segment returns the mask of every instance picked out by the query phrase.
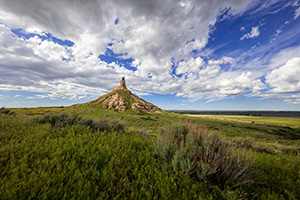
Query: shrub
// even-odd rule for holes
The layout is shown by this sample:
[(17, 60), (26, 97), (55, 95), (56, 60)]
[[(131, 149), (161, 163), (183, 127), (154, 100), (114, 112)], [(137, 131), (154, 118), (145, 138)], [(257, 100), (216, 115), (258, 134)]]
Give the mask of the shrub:
[(172, 166), (175, 171), (178, 171), (184, 174), (188, 174), (192, 169), (193, 166), (192, 165), (191, 159), (182, 151), (180, 150), (176, 150), (172, 160)]
[(61, 114), (47, 114), (42, 117), (39, 117), (35, 118), (35, 121), (42, 124), (49, 123), (50, 123), (52, 127), (66, 127), (67, 125), (71, 125), (82, 124), (83, 121), (81, 117), (77, 115), (69, 115), (65, 113)]
[(275, 154), (275, 153), (274, 149), (273, 149), (266, 145), (261, 145), (263, 144), (259, 145), (251, 148), (253, 149), (253, 150), (261, 153), (274, 154)]
[(253, 142), (252, 140), (247, 138), (248, 139), (236, 139), (236, 137), (233, 141), (228, 143), (228, 146), (236, 147), (237, 148), (241, 148), (252, 149), (253, 147)]
[(125, 131), (125, 127), (120, 121), (116, 120), (113, 120), (108, 123), (109, 124), (109, 128), (115, 131)]
[(172, 124), (168, 129), (168, 133), (171, 140), (171, 141), (179, 143), (178, 144), (178, 146), (180, 142), (184, 141), (186, 136), (188, 132), (187, 127), (185, 125), (179, 124)]
[(168, 162), (170, 162), (175, 152), (175, 150), (171, 143), (170, 143), (165, 139), (161, 137), (158, 137), (158, 143), (157, 141), (154, 145), (154, 154), (161, 158), (162, 159)]
[(41, 124), (50, 123), (51, 127), (58, 128), (75, 125), (82, 125), (90, 128), (94, 131), (98, 131), (96, 130), (102, 131), (106, 130), (121, 131), (125, 131), (125, 128), (123, 124), (117, 120), (114, 120), (110, 121), (107, 119), (102, 119), (97, 122), (91, 119), (83, 119), (83, 117), (76, 115), (69, 115), (64, 113), (62, 114), (48, 114), (41, 117), (34, 118), (34, 121)]
[(101, 131), (108, 130), (109, 128), (109, 120), (107, 119), (100, 119), (102, 120), (98, 121), (97, 126), (97, 128)]
[(3, 107), (1, 108), (0, 109), (0, 114), (10, 114), (10, 115), (15, 113), (13, 112), (11, 112), (11, 110), (4, 107)]
[(284, 148), (283, 147), (282, 152), (290, 154), (300, 155), (300, 147), (296, 148)]
[(238, 153), (227, 147), (227, 144), (218, 137), (218, 135), (209, 132), (205, 129), (198, 127), (190, 127), (188, 128), (184, 125), (175, 124), (168, 127), (164, 133), (158, 136), (157, 142), (154, 148), (154, 153), (167, 162), (172, 164), (173, 170), (186, 174), (199, 181), (207, 180), (224, 188), (227, 185), (235, 186), (247, 183), (251, 181), (251, 176), (253, 173), (253, 166), (254, 162), (249, 158), (245, 158), (243, 154), (238, 155)]

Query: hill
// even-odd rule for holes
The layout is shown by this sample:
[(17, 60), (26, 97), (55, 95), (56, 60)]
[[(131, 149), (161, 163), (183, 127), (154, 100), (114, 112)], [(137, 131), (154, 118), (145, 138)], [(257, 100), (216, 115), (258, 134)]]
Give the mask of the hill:
[(74, 105), (75, 106), (85, 105), (89, 105), (98, 106), (104, 108), (112, 109), (120, 111), (125, 111), (130, 109), (135, 111), (150, 112), (154, 112), (159, 113), (163, 112), (163, 110), (152, 104), (146, 101), (135, 95), (129, 90), (127, 89), (125, 81), (125, 77), (124, 76), (120, 82), (120, 86), (119, 86), (115, 88), (109, 93), (105, 95), (101, 96), (96, 99), (86, 103)]

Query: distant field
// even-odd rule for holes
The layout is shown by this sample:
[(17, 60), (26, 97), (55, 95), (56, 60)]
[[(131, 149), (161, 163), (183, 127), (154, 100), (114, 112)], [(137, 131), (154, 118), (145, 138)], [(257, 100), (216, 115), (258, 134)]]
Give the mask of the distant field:
[(251, 123), (261, 123), (265, 124), (282, 125), (287, 126), (300, 127), (300, 118), (297, 116), (293, 117), (291, 116), (287, 117), (277, 116), (246, 116), (226, 115), (203, 115), (191, 114), (187, 114), (187, 116), (200, 117), (215, 119), (225, 120), (229, 120), (242, 122)]

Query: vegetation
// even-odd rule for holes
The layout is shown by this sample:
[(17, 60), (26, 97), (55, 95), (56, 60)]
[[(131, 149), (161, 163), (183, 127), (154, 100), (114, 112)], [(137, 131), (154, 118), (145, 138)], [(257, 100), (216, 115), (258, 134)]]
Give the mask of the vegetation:
[(46, 108), (0, 109), (0, 199), (125, 199), (280, 199), (300, 199), (300, 176), (300, 129), (296, 127), (228, 120), (190, 117), (173, 113), (137, 113), (132, 111), (120, 112), (87, 105), (67, 108)]
[(170, 111), (175, 113), (184, 114), (203, 115), (233, 115), (252, 116), (259, 116), (284, 117), (300, 117), (300, 111), (186, 111), (188, 110), (181, 111), (175, 110), (177, 111)]
[(213, 119), (229, 120), (240, 121), (252, 123), (260, 123), (278, 125), (291, 126), (296, 127), (300, 127), (300, 117), (286, 116), (247, 116), (227, 115), (212, 115), (208, 116), (202, 115), (190, 115), (196, 117), (215, 118)]
[(235, 153), (233, 149), (226, 148), (227, 144), (226, 142), (221, 140), (216, 134), (213, 134), (204, 129), (192, 127), (188, 130), (185, 125), (173, 124), (162, 134), (158, 137), (158, 141), (155, 147), (156, 154), (160, 156), (164, 160), (172, 164), (173, 169), (182, 173), (190, 176), (199, 181), (206, 180), (221, 188), (225, 187), (228, 185), (235, 186), (244, 184), (250, 182), (254, 172), (252, 169), (253, 167), (254, 160), (247, 158), (243, 158), (239, 155)]

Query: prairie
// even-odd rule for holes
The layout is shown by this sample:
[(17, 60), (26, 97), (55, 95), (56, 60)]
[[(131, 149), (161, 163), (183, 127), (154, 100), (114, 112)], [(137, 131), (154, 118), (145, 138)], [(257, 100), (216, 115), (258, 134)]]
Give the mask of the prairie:
[(203, 117), (215, 119), (225, 120), (229, 120), (245, 122), (254, 123), (258, 123), (269, 124), (287, 126), (291, 126), (300, 127), (300, 117), (298, 116), (247, 116), (227, 115), (202, 115), (192, 114), (188, 114), (188, 116), (199, 117)]
[(28, 108), (8, 109), (4, 108), (0, 110), (0, 199), (156, 199), (300, 199), (300, 129), (293, 124), (265, 122), (252, 123), (252, 118), (221, 119), (209, 117), (192, 117), (169, 112), (159, 113), (153, 113), (135, 112), (131, 110), (121, 112), (87, 105), (78, 107)]

